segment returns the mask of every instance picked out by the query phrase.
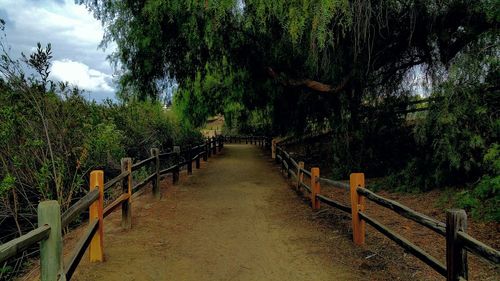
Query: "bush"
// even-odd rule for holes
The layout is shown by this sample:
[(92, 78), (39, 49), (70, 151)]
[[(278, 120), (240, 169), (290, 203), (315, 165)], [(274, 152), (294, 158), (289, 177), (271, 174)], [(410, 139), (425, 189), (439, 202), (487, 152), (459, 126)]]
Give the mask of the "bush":
[(24, 62), (34, 70), (34, 74), (29, 76), (22, 71), (21, 62), (13, 61), (7, 54), (3, 54), (0, 61), (0, 214), (7, 218), (10, 224), (0, 227), (0, 237), (15, 230), (20, 234), (32, 228), (36, 210), (36, 205), (40, 200), (55, 199), (61, 204), (63, 211), (82, 195), (86, 190), (88, 175), (91, 170), (104, 167), (107, 176), (114, 176), (120, 172), (120, 159), (126, 156), (138, 159), (149, 157), (150, 148), (156, 147), (165, 150), (175, 144), (196, 143), (201, 142), (201, 134), (191, 127), (182, 127), (171, 111), (167, 111), (159, 102), (140, 102), (118, 103), (110, 101), (100, 104), (85, 100), (80, 90), (63, 83), (51, 81), (43, 69), (50, 69), (51, 46), (43, 48), (39, 45), (37, 51)]

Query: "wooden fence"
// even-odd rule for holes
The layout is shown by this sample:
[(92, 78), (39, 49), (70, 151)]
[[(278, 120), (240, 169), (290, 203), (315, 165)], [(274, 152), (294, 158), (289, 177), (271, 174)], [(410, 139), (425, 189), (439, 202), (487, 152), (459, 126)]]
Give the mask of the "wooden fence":
[[(151, 149), (151, 157), (133, 164), (131, 158), (123, 158), (121, 162), (121, 173), (116, 177), (104, 183), (104, 172), (100, 170), (95, 170), (90, 173), (90, 191), (62, 214), (58, 202), (53, 200), (41, 202), (38, 206), (38, 228), (22, 236), (0, 245), (0, 264), (15, 256), (37, 243), (40, 242), (40, 280), (44, 281), (65, 280), (70, 280), (85, 252), (88, 248), (91, 262), (104, 262), (104, 218), (117, 209), (121, 207), (122, 215), (121, 224), (123, 229), (130, 229), (132, 225), (132, 194), (150, 183), (152, 184), (152, 193), (155, 198), (160, 199), (160, 178), (172, 173), (173, 184), (177, 183), (179, 179), (179, 171), (185, 166), (188, 174), (192, 173), (194, 161), (196, 169), (200, 168), (200, 159), (206, 160), (213, 154), (218, 153), (223, 147), (223, 137), (219, 136), (208, 139), (204, 143), (181, 150), (179, 146), (175, 147), (169, 152), (162, 153), (156, 148)], [(63, 261), (63, 251), (62, 228), (66, 227), (74, 220), (82, 215), (85, 210), (89, 210), (89, 222), (86, 230), (67, 259)], [(116, 200), (104, 207), (104, 191), (119, 183), (122, 187), (122, 192)], [(152, 168), (153, 173), (137, 184), (133, 185), (132, 172), (148, 166)], [(170, 160), (171, 166), (160, 170), (161, 163)]]
[[(500, 264), (500, 251), (493, 248), (475, 239), (467, 234), (467, 217), (464, 210), (455, 209), (447, 210), (446, 223), (427, 216), (395, 201), (383, 197), (371, 191), (365, 187), (365, 178), (363, 173), (352, 173), (348, 182), (331, 180), (320, 176), (320, 169), (316, 167), (306, 170), (303, 162), (294, 160), (283, 146), (267, 137), (232, 137), (236, 139), (251, 139), (251, 143), (259, 144), (264, 143), (272, 145), (271, 150), (272, 156), (280, 166), (282, 172), (294, 182), (294, 188), (298, 191), (302, 188), (309, 193), (312, 209), (320, 209), (320, 202), (338, 209), (351, 215), (353, 242), (357, 245), (363, 245), (365, 241), (366, 223), (390, 239), (439, 273), (449, 281), (468, 280), (468, 272), (467, 253), (469, 252), (495, 265)], [(419, 247), (370, 216), (367, 211), (365, 201), (369, 200), (425, 227), (444, 237), (446, 241), (446, 264), (442, 263)], [(347, 205), (321, 194), (320, 183), (324, 183), (350, 191), (350, 205)]]

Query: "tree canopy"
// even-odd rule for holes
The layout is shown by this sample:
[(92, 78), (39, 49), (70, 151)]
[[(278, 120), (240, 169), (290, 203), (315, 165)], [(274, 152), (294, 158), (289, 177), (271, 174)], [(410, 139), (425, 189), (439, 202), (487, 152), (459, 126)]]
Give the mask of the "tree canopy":
[[(112, 58), (121, 65), (121, 97), (125, 99), (156, 99), (169, 83), (178, 85), (174, 95), (174, 107), (189, 124), (196, 126), (203, 124), (208, 116), (221, 113), (225, 116), (227, 131), (262, 134), (308, 134), (328, 131), (332, 133), (331, 148), (327, 161), (333, 166), (332, 173), (342, 178), (350, 171), (363, 170), (370, 176), (395, 175), (399, 180), (394, 186), (424, 189), (440, 186), (482, 182), (468, 202), (489, 201), (489, 206), (495, 206), (500, 198), (500, 177), (497, 170), (499, 126), (498, 103), (500, 68), (498, 56), (500, 52), (499, 42), (500, 2), (496, 0), (255, 0), (142, 0), (80, 0), (104, 23), (106, 34), (103, 43), (116, 42), (119, 48)], [(415, 115), (406, 109), (425, 97), (430, 97), (425, 113)]]
[[(169, 80), (178, 82), (177, 102), (187, 117), (196, 124), (202, 123), (209, 114), (226, 113), (244, 108), (249, 110), (280, 111), (287, 108), (277, 108), (276, 103), (284, 104), (283, 96), (292, 106), (305, 101), (304, 94), (324, 95), (313, 100), (333, 105), (319, 117), (329, 116), (335, 108), (339, 114), (341, 99), (347, 102), (343, 107), (352, 112), (359, 106), (366, 95), (380, 96), (401, 94), (401, 83), (410, 70), (420, 64), (421, 70), (438, 78), (457, 55), (469, 44), (478, 40), (486, 33), (496, 29), (498, 24), (498, 2), (487, 0), (479, 1), (457, 0), (438, 1), (420, 0), (385, 0), (377, 1), (355, 0), (279, 0), (275, 1), (257, 0), (186, 1), (180, 0), (120, 1), (110, 0), (80, 0), (107, 26), (104, 43), (115, 41), (119, 47), (113, 58), (122, 65), (121, 92), (124, 97), (156, 98)], [(309, 115), (308, 108), (296, 108), (304, 119)], [(275, 126), (281, 124), (279, 116), (274, 116)]]

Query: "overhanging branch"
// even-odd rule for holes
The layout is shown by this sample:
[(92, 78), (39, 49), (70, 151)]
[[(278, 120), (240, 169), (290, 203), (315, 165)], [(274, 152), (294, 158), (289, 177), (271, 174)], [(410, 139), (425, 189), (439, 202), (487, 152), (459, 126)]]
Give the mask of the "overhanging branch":
[[(309, 79), (280, 79), (282, 84), (285, 86), (299, 87), (302, 86), (306, 87), (318, 92), (329, 93), (336, 93), (342, 91), (346, 86), (352, 76), (352, 72), (343, 79), (341, 83), (336, 86), (324, 83)], [(270, 76), (275, 79), (279, 79), (278, 75), (270, 66), (267, 70)]]

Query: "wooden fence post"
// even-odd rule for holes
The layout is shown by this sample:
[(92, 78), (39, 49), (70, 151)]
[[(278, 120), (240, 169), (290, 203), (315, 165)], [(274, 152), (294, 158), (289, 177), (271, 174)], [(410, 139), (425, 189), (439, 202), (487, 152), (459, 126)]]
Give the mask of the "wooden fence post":
[(95, 170), (90, 173), (90, 190), (99, 189), (99, 198), (90, 206), (89, 211), (89, 222), (96, 220), (98, 220), (98, 228), (89, 246), (89, 250), (90, 262), (100, 262), (104, 261), (103, 241), (104, 235), (103, 226), (103, 207), (104, 179), (104, 172), (101, 170)]
[[(281, 160), (281, 172), (282, 176), (285, 169), (285, 164), (286, 160), (285, 157), (285, 153), (280, 153), (281, 157), (282, 157)], [(281, 152), (283, 152), (282, 150)]]
[(211, 149), (211, 142), (209, 137), (206, 141), (206, 146), (208, 157), (211, 157), (212, 150)]
[(467, 252), (457, 238), (458, 231), (462, 231), (465, 232), (467, 227), (467, 216), (464, 210), (458, 209), (452, 209), (447, 211), (446, 228), (446, 259), (447, 277), (447, 281), (457, 281), (460, 277), (468, 279), (468, 271)]
[(248, 144), (248, 136), (246, 136), (245, 139), (245, 144)]
[(129, 172), (128, 177), (124, 178), (122, 182), (122, 191), (124, 194), (128, 194), (129, 198), (122, 202), (122, 218), (121, 225), (123, 229), (131, 229), (131, 217), (132, 219), (131, 211), (132, 205), (131, 201), (132, 197), (132, 169), (131, 171), (132, 163), (132, 158), (121, 158), (121, 173)]
[(174, 154), (175, 152), (175, 157), (174, 161), (176, 166), (173, 172), (172, 179), (173, 177), (173, 184), (177, 184), (177, 183), (179, 180), (179, 173), (180, 169), (179, 165), (180, 159), (180, 146), (174, 146), (173, 149)]
[(290, 179), (291, 177), (291, 170), (290, 166), (292, 165), (291, 160), (292, 159), (288, 158), (287, 165), (288, 165), (286, 173), (287, 174), (287, 178)]
[(157, 175), (153, 178), (152, 185), (152, 191), (153, 195), (156, 199), (160, 199), (161, 198), (160, 189), (160, 172), (159, 174), (160, 169), (159, 150), (158, 148), (152, 148), (150, 152), (152, 157), (155, 157), (154, 165), (154, 173)]
[(298, 165), (297, 174), (297, 181), (296, 190), (299, 191), (301, 186), (301, 184), (303, 181), (303, 177), (304, 177), (303, 173), (301, 169), (304, 169), (304, 163), (303, 161), (299, 161)]
[(203, 146), (202, 148), (204, 152), (203, 155), (203, 159), (205, 162), (208, 161), (208, 154), (206, 141), (205, 141)]
[(275, 159), (276, 157), (276, 139), (274, 139), (272, 140), (271, 153), (272, 159)]
[(350, 176), (350, 193), (352, 213), (352, 222), (353, 242), (357, 245), (363, 245), (365, 241), (365, 223), (359, 216), (358, 211), (365, 211), (365, 201), (364, 197), (359, 195), (357, 191), (358, 186), (364, 188), (365, 184), (364, 173), (352, 173)]
[(187, 163), (187, 174), (190, 175), (192, 174), (192, 150), (191, 152), (192, 148), (193, 147), (189, 146), (188, 145), (186, 153)]
[(215, 135), (212, 139), (212, 154), (215, 155), (217, 154), (217, 147), (216, 143), (216, 139)]
[(320, 174), (320, 169), (316, 167), (312, 168), (311, 169), (311, 200), (312, 210), (316, 210), (320, 208), (320, 203), (316, 196), (316, 195), (320, 194), (320, 184), (319, 180)]
[(40, 280), (43, 281), (62, 280), (66, 280), (63, 268), (63, 258), (62, 251), (63, 245), (62, 241), (61, 220), (60, 207), (57, 201), (53, 200), (40, 202), (38, 208), (38, 225), (41, 226), (46, 224), (50, 226), (50, 232), (48, 238), (40, 242)]
[(196, 156), (196, 162), (195, 160), (196, 165), (196, 169), (200, 169), (200, 148), (198, 147), (195, 152)]

